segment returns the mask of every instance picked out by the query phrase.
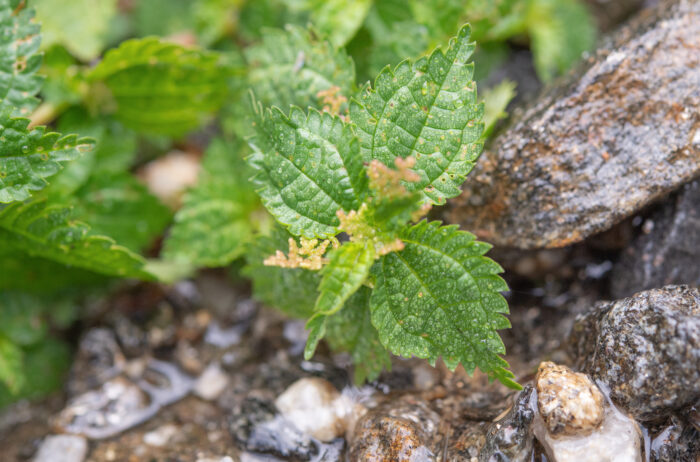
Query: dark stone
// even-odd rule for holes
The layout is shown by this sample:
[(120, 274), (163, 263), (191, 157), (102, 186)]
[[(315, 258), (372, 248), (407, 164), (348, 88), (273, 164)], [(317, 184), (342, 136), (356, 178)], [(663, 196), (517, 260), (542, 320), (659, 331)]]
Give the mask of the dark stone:
[(615, 299), (628, 296), (639, 291), (671, 284), (687, 284), (700, 286), (700, 180), (688, 184), (674, 197), (668, 200), (662, 207), (648, 218), (641, 228), (647, 232), (640, 235), (625, 252), (613, 271), (612, 292)]
[(531, 427), (536, 413), (537, 400), (535, 391), (531, 386), (527, 386), (517, 397), (511, 410), (501, 419), (491, 424), (486, 435), (486, 441), (479, 455), (479, 462), (523, 462), (530, 461), (532, 457), (534, 438)]
[(650, 290), (615, 302), (603, 302), (596, 304), (593, 310), (577, 318), (570, 337), (571, 352), (581, 369), (603, 382), (610, 390), (610, 398), (640, 421), (658, 421), (678, 410), (692, 405), (700, 399), (700, 291), (686, 286), (668, 286), (661, 289)]
[(700, 456), (700, 432), (691, 425), (674, 415), (670, 420), (669, 425), (662, 429), (651, 441), (651, 449), (650, 453), (652, 462), (696, 462)]
[(371, 410), (359, 420), (355, 428), (355, 435), (350, 446), (349, 459), (354, 461), (375, 462), (387, 461), (404, 462), (435, 461), (435, 448), (430, 447), (437, 433), (440, 418), (426, 403), (410, 395), (406, 395), (379, 406)]
[(242, 449), (253, 452), (267, 454), (293, 461), (303, 461), (328, 462), (340, 460), (341, 455), (344, 444), (341, 438), (328, 444), (324, 444), (300, 431), (290, 422), (281, 417), (273, 404), (256, 398), (246, 398), (233, 412), (229, 420), (229, 431), (235, 443)]
[(641, 13), (619, 31), (581, 67), (579, 72), (551, 88), (524, 110), (514, 115), (512, 125), (499, 136), (477, 164), (461, 196), (452, 200), (444, 213), (445, 221), (458, 223), (496, 245), (523, 248), (559, 247), (578, 242), (593, 234), (610, 228), (620, 221), (700, 175), (700, 52), (700, 3), (692, 0), (666, 0), (655, 10)]
[(609, 31), (618, 25), (632, 14), (641, 8), (646, 3), (645, 0), (586, 0), (586, 3), (594, 17), (600, 31)]

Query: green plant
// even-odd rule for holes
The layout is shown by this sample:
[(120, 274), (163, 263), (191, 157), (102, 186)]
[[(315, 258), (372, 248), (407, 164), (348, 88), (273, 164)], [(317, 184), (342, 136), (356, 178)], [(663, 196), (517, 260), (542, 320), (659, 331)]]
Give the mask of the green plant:
[[(469, 373), (477, 367), (510, 386), (516, 386), (504, 360), (498, 355), (506, 352), (496, 330), (508, 327), (507, 304), (499, 292), (508, 289), (498, 274), (503, 270), (484, 255), (490, 246), (475, 240), (472, 234), (435, 222), (419, 221), (433, 206), (459, 194), (459, 188), (481, 152), (483, 106), (477, 102), (472, 63), (467, 62), (476, 47), (470, 40), (470, 27), (465, 26), (444, 52), (439, 49), (415, 62), (406, 60), (393, 69), (386, 69), (376, 78), (374, 87), (366, 86), (350, 102), (347, 116), (292, 107), (288, 116), (279, 109), (256, 109), (255, 134), (251, 141), (254, 152), (247, 160), (256, 172), (253, 180), (266, 208), (290, 232), (288, 256), (279, 251), (265, 260), (265, 265), (320, 271), (319, 293), (307, 324), (310, 334), (305, 354), (309, 359), (335, 317), (355, 316), (364, 311), (372, 321), (363, 334), (377, 337), (357, 342), (347, 341), (344, 329), (336, 329), (339, 346), (365, 349), (364, 353), (353, 351), (357, 363), (366, 368), (358, 378), (376, 377), (387, 357), (377, 351), (379, 344), (395, 354), (429, 359), (433, 364), (440, 356), (451, 370), (461, 363)], [(356, 297), (349, 310), (344, 306), (362, 286), (369, 288)], [(348, 239), (341, 243), (336, 237), (344, 232)], [(368, 350), (367, 341), (378, 346)]]
[[(455, 196), (516, 90), (508, 80), (485, 89), (481, 82), (508, 56), (511, 44), (530, 45), (539, 77), (545, 81), (566, 70), (593, 41), (593, 24), (578, 0), (415, 0), (318, 1), (314, 0), (106, 0), (58, 2), (51, 0), (0, 0), (0, 231), (0, 406), (22, 397), (36, 397), (60, 385), (70, 354), (60, 332), (80, 317), (87, 300), (108, 298), (124, 279), (168, 283), (194, 275), (199, 268), (235, 266), (250, 280), (256, 299), (308, 321), (311, 334), (306, 353), (310, 357), (322, 337), (332, 350), (350, 352), (357, 382), (374, 378), (390, 364), (390, 353), (445, 361), (450, 368), (462, 363), (469, 372), (478, 368), (514, 387), (497, 330), (508, 327), (500, 267), (484, 256), (489, 247), (462, 230), (423, 219), (431, 207)], [(201, 161), (198, 182), (166, 206), (139, 176), (143, 166), (171, 150), (183, 150)], [(411, 61), (444, 42), (464, 23), (471, 22), (445, 49)], [(477, 99), (475, 80), (480, 80), (481, 98)], [(377, 75), (374, 84), (357, 85)], [(468, 61), (473, 52), (477, 74)]]

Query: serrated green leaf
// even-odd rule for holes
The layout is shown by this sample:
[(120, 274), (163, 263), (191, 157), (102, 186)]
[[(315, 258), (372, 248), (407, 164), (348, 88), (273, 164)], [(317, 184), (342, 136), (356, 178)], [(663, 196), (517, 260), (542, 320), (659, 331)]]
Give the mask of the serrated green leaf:
[(307, 30), (299, 27), (287, 26), (284, 30), (266, 29), (261, 43), (245, 49), (245, 57), (249, 67), (248, 82), (258, 100), (266, 107), (275, 105), (286, 111), (292, 106), (321, 108), (317, 95), (319, 91), (326, 90), (334, 86), (340, 87), (340, 93), (347, 98), (354, 92), (355, 72), (353, 62), (343, 50), (339, 50)]
[(242, 147), (217, 138), (211, 144), (204, 157), (197, 185), (184, 196), (182, 208), (175, 215), (175, 222), (165, 243), (164, 256), (167, 259), (186, 262), (196, 266), (208, 266), (213, 267), (226, 265), (241, 255), (252, 236), (255, 225), (250, 215), (261, 206), (249, 182), (250, 170), (240, 154)]
[(28, 116), (38, 103), (36, 96), (41, 86), (42, 78), (35, 73), (41, 65), (41, 56), (38, 52), (41, 40), (39, 33), (39, 24), (34, 21), (34, 10), (25, 8), (25, 2), (18, 0), (0, 0), (0, 29), (4, 32), (0, 37), (0, 113), (5, 113), (9, 108), (15, 116)]
[(60, 44), (64, 46), (74, 55), (84, 61), (89, 61), (99, 56), (105, 46), (110, 24), (117, 11), (117, 0), (72, 0), (68, 1), (44, 0), (32, 0), (31, 5), (36, 9), (37, 19), (42, 24), (43, 44), (46, 49), (55, 44)]
[(201, 44), (205, 46), (211, 45), (223, 37), (231, 33), (236, 27), (241, 6), (245, 2), (242, 0), (197, 0), (193, 5), (193, 14), (195, 21), (195, 29)]
[(17, 394), (25, 384), (25, 377), (23, 371), (23, 353), (20, 347), (4, 336), (0, 334), (0, 384), (4, 383), (8, 388), (11, 394)]
[(108, 174), (94, 175), (79, 189), (73, 194), (74, 214), (90, 226), (90, 234), (108, 236), (113, 239), (120, 245), (137, 252), (152, 244), (155, 238), (160, 235), (172, 218), (171, 210), (164, 205), (130, 174), (124, 172)]
[(309, 318), (313, 313), (320, 277), (319, 273), (304, 269), (289, 269), (272, 266), (265, 266), (262, 261), (280, 249), (287, 248), (288, 240), (291, 236), (287, 231), (279, 226), (272, 228), (270, 236), (259, 236), (249, 245), (245, 255), (247, 264), (242, 273), (252, 280), (254, 297), (266, 305), (277, 308), (289, 315), (298, 318)]
[(576, 0), (528, 0), (527, 21), (529, 33), (531, 37), (536, 69), (539, 77), (545, 82), (550, 81), (553, 77), (566, 71), (581, 58), (583, 52), (590, 50), (595, 42), (595, 28), (591, 16), (586, 7)]
[(387, 68), (376, 79), (374, 89), (369, 87), (362, 91), (359, 100), (352, 100), (350, 112), (352, 120), (357, 126), (364, 161), (377, 159), (386, 165), (392, 165), (397, 156), (405, 158), (411, 156), (417, 160), (413, 170), (421, 176), (420, 181), (406, 185), (412, 190), (422, 190), (429, 201), (440, 204), (460, 193), (460, 187), (479, 156), (482, 146), (479, 142), (482, 130), (483, 105), (476, 103), (476, 85), (472, 80), (473, 64), (467, 62), (476, 47), (470, 40), (470, 27), (465, 25), (444, 53), (438, 48), (428, 57), (422, 58), (413, 63), (409, 60), (402, 62), (394, 70)]
[(368, 287), (361, 287), (348, 300), (340, 311), (327, 319), (325, 337), (326, 341), (333, 351), (346, 351), (350, 353), (354, 366), (354, 383), (360, 384), (367, 380), (375, 380), (384, 369), (390, 369), (391, 365), (390, 355), (379, 339), (377, 331), (371, 323), (371, 314), (369, 302), (371, 291)]
[(401, 251), (388, 254), (381, 259), (376, 269), (376, 286), (371, 298), (372, 321), (384, 345), (395, 354), (408, 357), (413, 356), (429, 359), (433, 363), (440, 357), (451, 370), (461, 363), (467, 372), (472, 373), (476, 367), (507, 384), (511, 385), (513, 375), (507, 370), (508, 364), (499, 355), (506, 351), (497, 331), (511, 326), (503, 314), (508, 312), (507, 303), (499, 292), (507, 290), (506, 284), (497, 274), (503, 271), (500, 266), (483, 255), (489, 250), (489, 245), (475, 240), (472, 234), (458, 230), (456, 226), (440, 226), (439, 222), (423, 222), (404, 230), (400, 236), (406, 247)]
[(188, 48), (154, 38), (126, 40), (116, 49), (108, 51), (103, 60), (87, 76), (92, 82), (102, 84), (109, 90), (110, 103), (114, 105), (114, 115), (126, 125), (140, 132), (179, 136), (200, 126), (220, 107), (228, 93), (228, 79), (232, 73), (223, 56), (217, 53)]
[(319, 294), (314, 307), (314, 314), (306, 326), (310, 333), (305, 350), (304, 355), (307, 360), (313, 356), (318, 343), (325, 333), (327, 319), (339, 311), (345, 303), (360, 287), (365, 281), (374, 262), (374, 247), (357, 242), (348, 242), (330, 252), (328, 264), (321, 271), (322, 278), (318, 288)]
[(21, 250), (30, 256), (43, 258), (66, 265), (85, 269), (106, 275), (150, 279), (149, 275), (142, 270), (144, 259), (123, 247), (116, 245), (112, 239), (102, 236), (89, 235), (87, 225), (72, 220), (70, 208), (59, 205), (47, 205), (45, 201), (34, 201), (26, 203), (16, 203), (5, 206), (0, 211), (0, 255), (8, 253), (8, 250)]
[(73, 160), (80, 156), (81, 151), (91, 148), (94, 143), (91, 139), (78, 137), (74, 135), (63, 136), (58, 133), (45, 133), (44, 127), (28, 130), (29, 119), (11, 117), (9, 112), (6, 108), (0, 115), (0, 203), (7, 203), (24, 200), (30, 197), (33, 192), (43, 189), (47, 184), (46, 178), (56, 174), (61, 168), (61, 162)]
[(259, 116), (256, 125), (256, 136), (251, 142), (254, 152), (247, 160), (256, 172), (253, 181), (264, 205), (277, 220), (286, 226), (293, 235), (308, 237), (329, 237), (337, 234), (339, 222), (336, 212), (341, 209), (347, 211), (358, 208), (367, 192), (367, 180), (357, 140), (351, 128), (339, 118), (310, 108), (308, 115), (294, 106), (288, 118), (277, 108), (268, 109), (264, 117)]

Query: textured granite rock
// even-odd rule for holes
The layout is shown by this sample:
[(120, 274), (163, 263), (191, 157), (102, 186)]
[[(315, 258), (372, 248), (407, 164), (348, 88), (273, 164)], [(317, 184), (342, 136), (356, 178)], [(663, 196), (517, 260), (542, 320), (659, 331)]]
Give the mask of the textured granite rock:
[(615, 298), (627, 297), (636, 292), (671, 284), (687, 284), (700, 286), (700, 179), (683, 186), (679, 193), (665, 202), (658, 211), (649, 216), (642, 226), (644, 232), (636, 238), (613, 269), (612, 282), (612, 293)]
[(549, 89), (530, 106), (515, 116), (512, 125), (501, 134), (480, 160), (465, 184), (462, 195), (452, 200), (443, 215), (446, 221), (458, 223), (496, 245), (524, 248), (559, 247), (580, 241), (590, 235), (607, 229), (638, 210), (700, 175), (700, 3), (692, 0), (667, 1), (661, 2), (655, 10), (641, 13), (614, 34), (571, 79)]
[(591, 311), (577, 318), (570, 337), (571, 354), (575, 357), (579, 367), (610, 388), (610, 395), (614, 402), (641, 421), (658, 421), (678, 410), (700, 401), (700, 290), (686, 286), (667, 286), (661, 289), (648, 290), (618, 301), (598, 303)]

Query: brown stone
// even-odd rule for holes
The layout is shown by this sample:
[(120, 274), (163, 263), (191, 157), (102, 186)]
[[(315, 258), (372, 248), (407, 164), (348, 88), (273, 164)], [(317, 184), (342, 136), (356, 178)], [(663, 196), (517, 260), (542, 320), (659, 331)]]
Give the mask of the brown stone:
[(535, 380), (538, 397), (538, 409), (549, 434), (553, 435), (583, 435), (588, 434), (598, 427), (603, 420), (604, 414), (604, 399), (602, 393), (586, 374), (577, 373), (564, 366), (557, 365), (551, 362), (543, 362), (540, 366)]
[(605, 230), (700, 174), (700, 2), (688, 0), (662, 1), (656, 10), (641, 13), (616, 33), (568, 80), (550, 88), (539, 98), (513, 118), (513, 122), (484, 154), (465, 184), (463, 194), (452, 200), (444, 213), (447, 221), (459, 224), (496, 245), (524, 248), (559, 247), (580, 241), (590, 235)]

